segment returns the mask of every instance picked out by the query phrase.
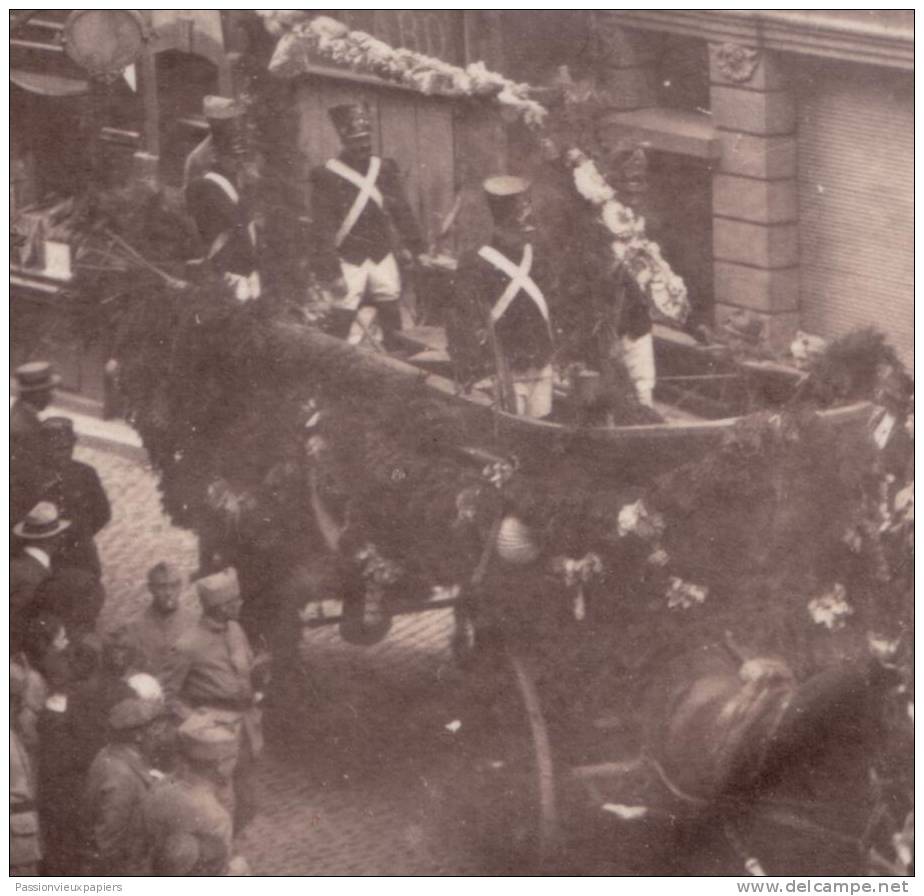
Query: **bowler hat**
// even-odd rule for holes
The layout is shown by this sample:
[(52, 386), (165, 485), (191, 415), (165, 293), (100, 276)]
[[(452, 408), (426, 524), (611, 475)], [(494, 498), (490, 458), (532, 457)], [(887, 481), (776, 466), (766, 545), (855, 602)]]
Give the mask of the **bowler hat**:
[(121, 700), (113, 706), (109, 713), (108, 719), (110, 727), (115, 730), (126, 730), (141, 727), (166, 714), (166, 708), (163, 700), (145, 699), (136, 696), (132, 696)]
[(346, 139), (363, 136), (371, 135), (372, 129), (371, 115), (369, 105), (365, 102), (341, 104), (330, 108), (328, 114), (341, 139)]
[(200, 601), (205, 608), (211, 608), (219, 606), (239, 598), (241, 594), (237, 573), (234, 567), (229, 567), (224, 570), (201, 579), (197, 583), (197, 591)]
[(41, 431), (55, 442), (67, 443), (72, 444), (76, 442), (76, 437), (74, 429), (74, 424), (72, 419), (64, 416), (55, 416), (44, 419), (41, 423)]
[(33, 540), (38, 540), (50, 538), (66, 530), (71, 525), (70, 520), (61, 519), (57, 506), (50, 502), (44, 501), (37, 504), (27, 515), (24, 519), (13, 527), (14, 534), (22, 539)]
[(238, 734), (237, 729), (219, 722), (206, 712), (199, 712), (189, 716), (177, 729), (178, 744), (184, 755), (191, 759), (209, 762), (218, 762), (236, 757), (238, 750)]
[(51, 363), (46, 361), (34, 361), (18, 366), (14, 372), (20, 394), (49, 390), (60, 384), (61, 377), (53, 372)]

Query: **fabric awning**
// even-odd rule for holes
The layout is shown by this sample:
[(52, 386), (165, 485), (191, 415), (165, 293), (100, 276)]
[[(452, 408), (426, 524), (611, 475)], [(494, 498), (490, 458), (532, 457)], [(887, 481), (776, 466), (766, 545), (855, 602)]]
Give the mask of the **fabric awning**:
[(89, 91), (89, 81), (50, 74), (19, 69), (11, 69), (10, 79), (12, 83), (32, 93), (52, 97), (62, 97), (82, 95)]

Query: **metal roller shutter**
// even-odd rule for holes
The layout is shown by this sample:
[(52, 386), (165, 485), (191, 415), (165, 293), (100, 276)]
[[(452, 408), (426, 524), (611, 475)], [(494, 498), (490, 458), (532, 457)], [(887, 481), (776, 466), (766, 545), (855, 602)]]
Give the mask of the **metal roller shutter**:
[(798, 148), (801, 251), (802, 328), (828, 337), (840, 335), (856, 327), (873, 325), (884, 331), (905, 361), (910, 364), (913, 356), (914, 160), (913, 77), (872, 67), (845, 65), (833, 71), (830, 67), (803, 72), (799, 89)]

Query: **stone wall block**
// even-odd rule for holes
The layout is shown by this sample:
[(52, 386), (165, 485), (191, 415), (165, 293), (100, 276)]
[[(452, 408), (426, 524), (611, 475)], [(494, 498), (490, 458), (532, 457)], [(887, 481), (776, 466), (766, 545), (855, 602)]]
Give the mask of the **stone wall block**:
[(794, 137), (785, 136), (763, 137), (725, 131), (720, 131), (718, 135), (721, 147), (720, 171), (724, 173), (764, 179), (778, 179), (796, 176), (796, 142)]
[(797, 264), (799, 259), (798, 228), (796, 224), (767, 225), (741, 222), (715, 217), (713, 221), (713, 255), (716, 260), (731, 261), (767, 269), (792, 267)]
[(798, 204), (796, 183), (792, 180), (767, 181), (722, 174), (713, 177), (713, 214), (718, 216), (765, 224), (793, 223), (797, 220)]
[(760, 92), (725, 86), (712, 86), (710, 90), (711, 108), (714, 123), (719, 129), (761, 136), (793, 134), (796, 123), (796, 108), (792, 96), (788, 91)]
[(716, 302), (769, 314), (797, 310), (799, 306), (799, 273), (797, 267), (775, 270), (768, 270), (717, 260), (714, 264), (714, 293)]

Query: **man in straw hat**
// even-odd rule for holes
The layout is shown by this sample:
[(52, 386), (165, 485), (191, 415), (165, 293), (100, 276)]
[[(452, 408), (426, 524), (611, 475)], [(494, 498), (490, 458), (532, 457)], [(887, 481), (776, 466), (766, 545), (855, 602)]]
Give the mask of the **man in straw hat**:
[(244, 302), (261, 297), (261, 283), (258, 267), (258, 245), (256, 225), (244, 191), (244, 168), (242, 163), (246, 150), (243, 107), (235, 100), (217, 96), (205, 96), (203, 104), (204, 113), (209, 123), (213, 158), (209, 161), (203, 153), (203, 170), (187, 182), (185, 193), (187, 208), (196, 225), (206, 247), (205, 257), (197, 260), (197, 264), (208, 264), (224, 278), (238, 301)]
[(143, 825), (142, 807), (146, 794), (158, 776), (153, 767), (169, 731), (165, 707), (162, 701), (134, 696), (125, 697), (113, 706), (108, 715), (110, 742), (99, 751), (89, 768), (83, 793), (82, 807), (84, 830), (87, 840), (86, 873), (97, 875), (137, 875), (150, 873), (148, 840)]
[(238, 735), (235, 729), (216, 720), (207, 713), (198, 712), (189, 716), (177, 729), (178, 758), (174, 774), (153, 787), (144, 800), (143, 811), (144, 825), (151, 851), (152, 871), (155, 875), (212, 876), (233, 873), (232, 867), (240, 866), (240, 860), (231, 859), (233, 828), (231, 816), (217, 795), (226, 789), (238, 756)]
[(20, 540), (21, 548), (10, 561), (10, 607), (11, 641), (15, 642), (22, 634), (27, 617), (34, 611), (36, 595), (39, 587), (52, 576), (52, 561), (61, 542), (61, 536), (70, 526), (70, 522), (61, 517), (57, 507), (52, 502), (38, 502), (26, 516), (13, 527), (13, 534)]
[[(382, 331), (386, 348), (394, 348), (393, 334), (401, 328), (400, 306), (401, 280), (396, 257), (395, 230), (405, 245), (400, 254), (408, 261), (424, 252), (425, 247), (402, 185), (398, 166), (394, 160), (373, 155), (371, 111), (366, 103), (347, 103), (329, 108), (329, 116), (342, 142), (342, 152), (311, 171), (314, 271), (327, 286), (337, 302), (333, 325), (335, 334), (354, 342), (363, 341), (363, 327), (375, 317)], [(375, 314), (358, 313), (362, 307), (370, 309)]]
[(486, 179), (482, 188), (495, 224), (491, 241), (461, 258), (454, 282), (454, 303), (448, 328), (449, 351), (462, 379), (469, 384), (491, 369), (496, 375), (500, 401), (505, 410), (540, 419), (552, 411), (552, 331), (542, 259), (535, 254), (531, 241), (535, 229), (528, 181), (518, 177), (497, 176)]
[(193, 714), (203, 714), (216, 724), (225, 726), (235, 733), (237, 743), (232, 781), (220, 791), (219, 798), (234, 815), (235, 831), (242, 829), (256, 814), (255, 764), (263, 745), (259, 688), (269, 657), (256, 657), (238, 620), (243, 605), (236, 569), (229, 568), (197, 581), (197, 590), (203, 613), (199, 621), (182, 635), (168, 658), (163, 676), (165, 689), (178, 717), (184, 719)]
[(60, 382), (60, 377), (53, 372), (52, 365), (46, 361), (33, 361), (20, 366), (13, 372), (16, 382), (17, 396), (10, 409), (10, 464), (11, 468), (10, 487), (10, 509), (12, 521), (18, 521), (40, 498), (45, 472), (40, 414), (48, 408), (53, 399), (55, 389)]

